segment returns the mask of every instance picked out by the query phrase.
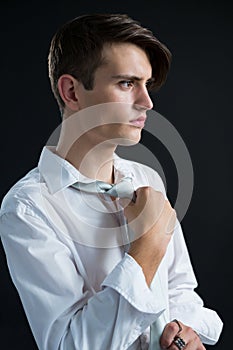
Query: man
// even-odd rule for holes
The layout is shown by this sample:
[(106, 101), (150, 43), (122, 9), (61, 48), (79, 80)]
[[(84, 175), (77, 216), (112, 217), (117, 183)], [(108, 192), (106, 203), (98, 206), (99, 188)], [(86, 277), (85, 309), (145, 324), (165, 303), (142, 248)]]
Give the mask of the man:
[(196, 282), (181, 229), (174, 211), (167, 199), (161, 179), (155, 171), (143, 165), (119, 158), (115, 153), (117, 145), (131, 145), (139, 142), (147, 113), (153, 106), (147, 89), (158, 88), (165, 82), (171, 59), (170, 51), (147, 30), (126, 15), (99, 15), (80, 16), (63, 26), (55, 35), (51, 44), (49, 56), (49, 72), (52, 88), (62, 113), (63, 122), (57, 147), (44, 147), (37, 169), (31, 171), (10, 190), (2, 202), (0, 231), (11, 275), (19, 294), (39, 349), (53, 350), (92, 349), (153, 349), (153, 336), (162, 325), (159, 341), (162, 348), (173, 350), (181, 349), (194, 350), (206, 349), (203, 344), (216, 344), (221, 332), (222, 322), (214, 311), (204, 308), (202, 300), (195, 292)]

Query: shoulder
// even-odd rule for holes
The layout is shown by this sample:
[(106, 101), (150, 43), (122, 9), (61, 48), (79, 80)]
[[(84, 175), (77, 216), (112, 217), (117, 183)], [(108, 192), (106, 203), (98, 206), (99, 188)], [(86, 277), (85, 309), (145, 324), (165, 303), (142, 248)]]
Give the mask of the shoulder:
[(40, 203), (41, 191), (41, 184), (42, 186), (41, 177), (38, 168), (34, 168), (12, 186), (3, 199), (1, 206), (1, 214), (10, 211), (14, 211), (19, 205), (24, 206), (30, 206), (30, 204)]

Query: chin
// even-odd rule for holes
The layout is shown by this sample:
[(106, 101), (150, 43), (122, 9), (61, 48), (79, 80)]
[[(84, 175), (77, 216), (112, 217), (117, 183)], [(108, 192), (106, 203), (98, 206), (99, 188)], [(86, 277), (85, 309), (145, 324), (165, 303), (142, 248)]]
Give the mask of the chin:
[(141, 135), (142, 129), (137, 127), (130, 127), (131, 130), (130, 131), (126, 136), (126, 140), (128, 145), (135, 145), (135, 144), (139, 143), (140, 139), (141, 139)]
[[(139, 142), (141, 138), (141, 129), (137, 128), (139, 130), (134, 130), (129, 133), (125, 133), (118, 136), (120, 137), (115, 138), (114, 141), (115, 144), (121, 146), (132, 146), (139, 143)], [(135, 127), (134, 129), (136, 129)]]

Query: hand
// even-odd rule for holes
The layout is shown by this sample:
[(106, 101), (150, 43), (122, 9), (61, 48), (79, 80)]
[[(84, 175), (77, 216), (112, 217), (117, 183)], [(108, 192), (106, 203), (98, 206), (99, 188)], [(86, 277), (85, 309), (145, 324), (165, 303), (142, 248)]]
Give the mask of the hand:
[(173, 321), (166, 325), (160, 339), (160, 344), (162, 348), (163, 349), (176, 350), (180, 349), (173, 342), (176, 335), (180, 337), (184, 340), (186, 344), (184, 348), (186, 350), (204, 350), (207, 348), (205, 348), (196, 332), (191, 328), (187, 326), (186, 326), (179, 321), (180, 325), (182, 329), (179, 333), (179, 327), (177, 323)]
[(161, 192), (156, 191), (151, 187), (141, 187), (136, 192), (137, 198), (135, 203), (132, 203), (125, 208), (124, 213), (132, 230), (137, 238), (132, 242), (128, 253), (137, 261), (142, 268), (148, 285), (150, 285), (151, 282), (165, 253), (173, 232), (176, 220), (176, 214), (174, 210)]

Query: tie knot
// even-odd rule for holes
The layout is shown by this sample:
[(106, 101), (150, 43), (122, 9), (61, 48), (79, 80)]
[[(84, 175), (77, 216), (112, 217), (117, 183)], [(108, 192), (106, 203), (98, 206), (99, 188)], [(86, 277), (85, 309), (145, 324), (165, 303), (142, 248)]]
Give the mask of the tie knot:
[(135, 197), (134, 188), (132, 182), (132, 178), (128, 177), (124, 177), (119, 183), (115, 184), (111, 184), (101, 181), (97, 180), (94, 182), (88, 183), (78, 182), (74, 183), (71, 187), (75, 188), (81, 191), (92, 193), (104, 193), (110, 196), (121, 198), (128, 198), (134, 201), (135, 201)]

